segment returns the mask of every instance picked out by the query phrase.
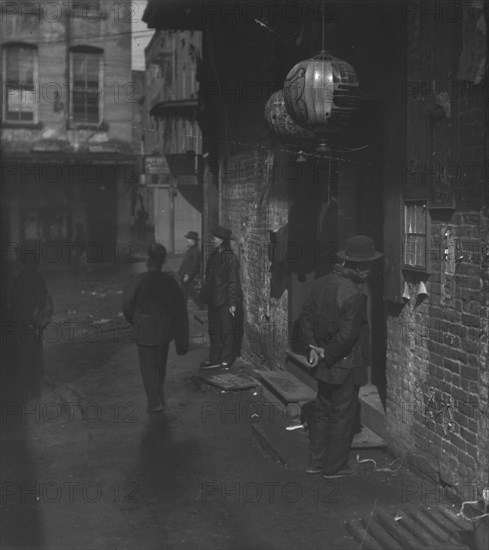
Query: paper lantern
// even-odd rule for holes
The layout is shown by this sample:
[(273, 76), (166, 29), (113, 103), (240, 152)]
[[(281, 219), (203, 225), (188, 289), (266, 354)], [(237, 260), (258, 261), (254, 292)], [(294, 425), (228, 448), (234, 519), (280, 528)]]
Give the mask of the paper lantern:
[(360, 102), (360, 91), (358, 78), (352, 66), (348, 63), (324, 51), (320, 51), (315, 57), (297, 63), (289, 72), (284, 83), (284, 98), (287, 111), (295, 122), (304, 128), (313, 132), (317, 139), (319, 151), (327, 150), (327, 141), (335, 134), (346, 127), (354, 114), (358, 110)]
[(287, 111), (285, 104), (283, 90), (280, 90), (271, 95), (266, 105), (264, 114), (268, 127), (277, 137), (281, 141), (285, 143), (293, 144), (298, 147), (305, 147), (310, 146), (315, 143), (315, 137), (314, 133), (302, 127), (294, 121)]

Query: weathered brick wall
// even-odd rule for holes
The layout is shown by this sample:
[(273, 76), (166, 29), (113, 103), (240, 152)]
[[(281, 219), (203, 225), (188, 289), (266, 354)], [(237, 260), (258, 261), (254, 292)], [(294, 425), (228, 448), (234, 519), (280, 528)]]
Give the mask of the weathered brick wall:
[[(444, 144), (442, 133), (433, 135), (432, 154), (450, 165), (456, 200), (456, 210), (431, 211), (431, 272), (427, 284), (429, 296), (420, 303), (415, 301), (420, 276), (406, 274), (411, 299), (404, 307), (389, 305), (387, 332), (387, 373), (388, 383), (387, 420), (394, 448), (414, 465), (442, 483), (456, 487), (461, 497), (472, 498), (488, 485), (489, 465), (488, 393), (489, 265), (487, 256), (488, 230), (487, 210), (484, 206), (484, 188), (487, 183), (483, 122), (487, 113), (487, 78), (478, 86), (471, 85), (470, 94), (466, 84), (454, 81), (452, 91), (452, 118), (438, 123), (447, 136)], [(408, 61), (422, 52), (423, 45), (412, 41)], [(447, 229), (455, 238), (456, 246), (445, 255)], [(418, 134), (408, 135), (408, 144), (419, 138)], [(408, 114), (415, 116), (414, 109), (408, 104)]]
[(280, 299), (270, 298), (270, 262), (268, 256), (269, 230), (276, 230), (287, 222), (288, 210), (287, 197), (281, 185), (273, 177), (273, 153), (269, 151), (260, 152), (251, 150), (234, 156), (221, 165), (220, 198), (221, 223), (232, 230), (234, 238), (233, 247), (239, 258), (241, 269), (241, 280), (244, 292), (245, 326), (242, 357), (251, 361), (258, 367), (269, 368), (280, 368), (284, 359), (284, 350), (287, 344), (287, 291)]

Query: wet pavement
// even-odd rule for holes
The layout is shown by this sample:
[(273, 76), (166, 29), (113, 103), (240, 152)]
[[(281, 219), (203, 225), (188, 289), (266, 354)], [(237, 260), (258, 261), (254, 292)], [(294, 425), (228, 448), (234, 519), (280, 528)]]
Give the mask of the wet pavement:
[[(25, 548), (53, 550), (88, 550), (235, 549), (239, 550), (352, 549), (360, 548), (343, 524), (352, 517), (364, 517), (380, 508), (393, 511), (407, 503), (426, 504), (431, 483), (403, 467), (397, 472), (374, 472), (367, 465), (355, 479), (328, 480), (304, 474), (304, 467), (287, 468), (268, 457), (252, 436), (252, 422), (275, 422), (274, 413), (264, 407), (255, 389), (226, 393), (198, 379), (199, 363), (207, 358), (207, 347), (193, 343), (187, 356), (177, 357), (172, 344), (168, 363), (165, 412), (149, 415), (138, 367), (136, 346), (130, 341), (130, 332), (120, 316), (122, 289), (128, 277), (144, 268), (142, 263), (95, 270), (78, 278), (70, 270), (48, 270), (44, 273), (56, 307), (55, 322), (64, 329), (63, 336), (45, 341), (45, 377), (41, 398), (29, 402), (16, 397), (15, 388), (7, 376), (2, 407), (2, 549)], [(364, 458), (374, 457), (381, 466), (392, 462), (392, 457), (380, 451), (363, 452)], [(167, 266), (172, 270), (180, 259), (174, 256)], [(444, 495), (431, 495), (440, 502)], [(231, 372), (239, 373), (239, 364)]]

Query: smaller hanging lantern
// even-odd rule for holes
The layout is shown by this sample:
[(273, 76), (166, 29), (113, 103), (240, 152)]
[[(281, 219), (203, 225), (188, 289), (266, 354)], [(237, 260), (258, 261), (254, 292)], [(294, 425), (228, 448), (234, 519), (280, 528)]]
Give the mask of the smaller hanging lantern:
[[(299, 149), (304, 149), (312, 146), (315, 142), (315, 137), (314, 133), (302, 127), (294, 121), (287, 111), (285, 104), (283, 90), (279, 90), (270, 96), (265, 107), (264, 116), (267, 124), (269, 128), (278, 139), (284, 143), (293, 145)], [(301, 162), (305, 160), (301, 151), (297, 160)]]
[(324, 51), (320, 51), (315, 57), (297, 63), (289, 72), (284, 83), (284, 98), (287, 111), (295, 122), (301, 126), (313, 132), (318, 141), (317, 151), (328, 151), (327, 143), (333, 135), (346, 127), (353, 115), (359, 109), (360, 99), (359, 82), (355, 71), (350, 64)]

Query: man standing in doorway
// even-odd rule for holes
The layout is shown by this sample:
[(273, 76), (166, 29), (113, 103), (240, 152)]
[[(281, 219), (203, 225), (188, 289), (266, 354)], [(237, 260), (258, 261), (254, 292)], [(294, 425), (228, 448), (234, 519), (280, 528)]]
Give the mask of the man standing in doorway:
[(201, 258), (199, 249), (197, 245), (199, 238), (198, 233), (194, 231), (189, 231), (185, 236), (187, 243), (187, 247), (188, 247), (178, 271), (178, 276), (181, 283), (185, 298), (187, 304), (192, 287), (192, 284), (195, 278), (200, 272)]
[(310, 421), (310, 443), (309, 464), (306, 470), (308, 474), (321, 474), (328, 479), (355, 475), (358, 471), (357, 467), (348, 463), (348, 457), (353, 437), (354, 423), (359, 408), (358, 395), (359, 387), (367, 383), (367, 368), (370, 357), (370, 335), (367, 318), (366, 297), (363, 288), (367, 280), (373, 262), (383, 255), (375, 250), (373, 239), (359, 234), (347, 240), (345, 248), (337, 254), (341, 261), (335, 265), (333, 271), (315, 281), (309, 297), (304, 306), (300, 322), (302, 340), (308, 348), (308, 361), (318, 382), (318, 388), (313, 417)]
[(170, 342), (174, 339), (177, 355), (185, 355), (189, 350), (189, 332), (187, 312), (182, 291), (173, 276), (161, 271), (166, 255), (166, 248), (160, 244), (154, 244), (149, 247), (147, 262), (147, 272), (138, 275), (124, 288), (123, 301), (123, 312), (127, 321), (135, 325), (141, 375), (147, 396), (149, 413), (163, 411), (164, 405), (163, 387), (165, 379), (167, 358)]
[(230, 245), (231, 231), (223, 227), (219, 226), (212, 231), (211, 243), (214, 249), (209, 257), (206, 268), (205, 278), (201, 294), (202, 301), (208, 305), (208, 321), (210, 345), (210, 353), (209, 360), (201, 364), (202, 369), (221, 368), (225, 370), (229, 369), (235, 360), (240, 354), (243, 318), (242, 294), (239, 271), (239, 262)]

